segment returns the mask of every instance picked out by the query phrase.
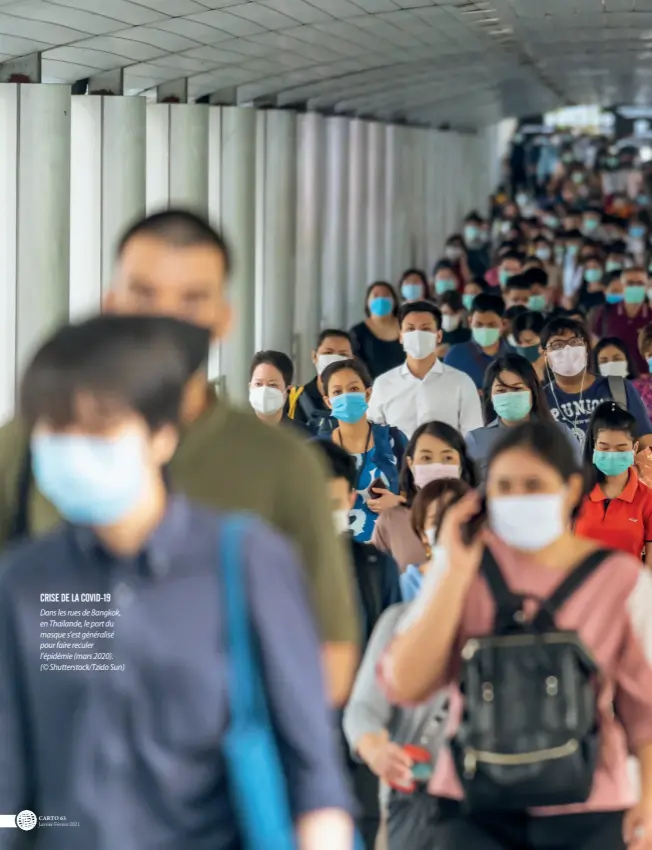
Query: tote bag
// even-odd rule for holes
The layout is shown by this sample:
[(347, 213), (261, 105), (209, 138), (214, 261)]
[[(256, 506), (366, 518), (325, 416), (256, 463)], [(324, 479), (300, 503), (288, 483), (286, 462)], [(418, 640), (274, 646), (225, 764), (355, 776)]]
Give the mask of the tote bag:
[(243, 545), (249, 525), (245, 517), (232, 517), (222, 524), (218, 550), (226, 631), (228, 689), (231, 721), (222, 744), (233, 805), (235, 809), (244, 850), (296, 850), (294, 827), (289, 806), (286, 781), (267, 705), (260, 662), (252, 631), (243, 576), (244, 572)]

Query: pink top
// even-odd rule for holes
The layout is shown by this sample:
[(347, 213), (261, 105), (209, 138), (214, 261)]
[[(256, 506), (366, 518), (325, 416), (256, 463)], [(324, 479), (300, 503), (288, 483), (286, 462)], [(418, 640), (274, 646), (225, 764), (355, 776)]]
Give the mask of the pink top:
[(632, 383), (639, 393), (643, 402), (645, 408), (648, 414), (652, 415), (652, 374), (648, 373), (644, 373), (640, 377), (633, 380)]
[[(577, 805), (536, 809), (533, 813), (543, 815), (566, 814), (585, 811), (620, 811), (631, 807), (637, 801), (629, 782), (627, 758), (643, 744), (652, 742), (652, 663), (646, 658), (640, 628), (640, 588), (651, 589), (638, 560), (619, 551), (605, 561), (557, 613), (556, 621), (559, 629), (576, 630), (601, 667), (598, 699), (602, 744), (601, 758), (596, 770), (592, 792), (587, 802)], [(449, 720), (449, 737), (454, 734), (459, 725), (463, 703), (457, 683), (461, 648), (469, 638), (492, 634), (495, 606), (484, 578), (479, 574), (469, 590), (451, 657), (451, 666), (448, 678), (451, 690), (451, 708)], [(547, 598), (564, 577), (559, 572), (543, 567), (494, 538), (491, 548), (507, 582), (514, 592)], [(428, 792), (440, 797), (462, 799), (463, 793), (449, 750), (444, 749), (439, 757)], [(397, 702), (392, 696), (392, 666), (390, 652), (380, 664), (379, 675), (390, 701)], [(531, 615), (537, 610), (536, 602), (528, 602)]]

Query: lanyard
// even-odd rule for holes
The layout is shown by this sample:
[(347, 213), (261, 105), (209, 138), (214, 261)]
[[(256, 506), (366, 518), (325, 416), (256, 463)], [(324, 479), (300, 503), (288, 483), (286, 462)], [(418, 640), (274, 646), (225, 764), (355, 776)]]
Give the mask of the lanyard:
[[(362, 462), (356, 476), (355, 490), (358, 491), (361, 477), (365, 467), (370, 443), (372, 434), (372, 427), (370, 423), (364, 450), (362, 457)], [(341, 430), (338, 430), (338, 436), (341, 447), (347, 451), (348, 451), (344, 445), (342, 437)]]

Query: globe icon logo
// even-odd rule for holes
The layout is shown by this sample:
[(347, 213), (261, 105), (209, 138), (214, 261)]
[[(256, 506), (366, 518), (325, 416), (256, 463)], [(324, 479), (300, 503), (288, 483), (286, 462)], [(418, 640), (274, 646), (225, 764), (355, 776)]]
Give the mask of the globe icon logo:
[(34, 812), (27, 810), (22, 810), (16, 817), (16, 826), (23, 831), (28, 831), (34, 829), (38, 823), (38, 819)]

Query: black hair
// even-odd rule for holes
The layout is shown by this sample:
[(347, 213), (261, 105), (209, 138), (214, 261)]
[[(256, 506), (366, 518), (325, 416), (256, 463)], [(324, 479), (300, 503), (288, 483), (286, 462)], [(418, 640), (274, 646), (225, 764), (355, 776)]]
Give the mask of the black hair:
[(443, 504), (439, 505), (434, 520), (435, 539), (439, 532), (446, 507), (456, 503), (471, 489), (465, 481), (451, 478), (432, 481), (417, 493), (411, 511), (411, 527), (420, 540), (424, 536), (427, 514), (432, 503), (444, 500)]
[(531, 286), (538, 285), (546, 287), (548, 284), (549, 277), (546, 271), (540, 267), (531, 267), (523, 272), (522, 275)]
[(393, 303), (392, 315), (396, 317), (398, 315), (399, 305), (399, 298), (393, 285), (385, 281), (376, 281), (368, 286), (366, 291), (364, 303), (365, 305), (364, 310), (367, 317), (371, 315), (369, 304), (371, 293), (377, 287), (382, 287), (387, 290)]
[(505, 315), (505, 305), (501, 296), (490, 293), (480, 293), (475, 298), (471, 309), (471, 313), (494, 313), (501, 318)]
[(130, 241), (140, 236), (150, 236), (176, 248), (189, 248), (201, 246), (212, 247), (222, 255), (227, 275), (232, 270), (232, 257), (231, 250), (225, 238), (220, 231), (213, 227), (204, 215), (182, 208), (172, 208), (157, 212), (142, 218), (130, 226), (118, 243), (116, 254), (119, 259)]
[(592, 353), (594, 370), (596, 375), (600, 375), (599, 364), (599, 354), (606, 348), (612, 346), (618, 349), (625, 356), (628, 368), (627, 378), (633, 380), (639, 377), (639, 370), (630, 354), (626, 345), (620, 338), (614, 337), (603, 337), (597, 343)]
[(529, 421), (506, 429), (494, 444), (489, 453), (486, 472), (490, 474), (492, 465), (502, 454), (517, 449), (522, 449), (530, 453), (545, 464), (556, 470), (566, 484), (573, 475), (581, 475), (583, 482), (582, 496), (571, 514), (576, 515), (586, 491), (587, 482), (583, 467), (577, 458), (570, 439), (555, 422), (544, 422), (533, 419)]
[(603, 276), (603, 284), (605, 288), (615, 281), (620, 280), (621, 276), (621, 270), (615, 270), (613, 271), (605, 272)]
[(439, 299), (440, 306), (448, 306), (456, 313), (464, 309), (464, 307), (461, 294), (456, 290), (449, 290), (441, 295)]
[(545, 320), (541, 313), (532, 311), (526, 311), (517, 315), (512, 322), (512, 334), (518, 343), (520, 333), (527, 330), (531, 331), (540, 336), (545, 323)]
[(449, 270), (455, 274), (455, 268), (454, 264), (450, 261), (446, 259), (442, 259), (437, 262), (433, 268), (433, 276), (435, 276), (439, 271), (444, 270)]
[(328, 478), (332, 480), (341, 478), (345, 479), (351, 492), (355, 487), (357, 482), (357, 470), (355, 458), (342, 447), (338, 445), (331, 440), (320, 440), (313, 441), (322, 451), (326, 461)]
[(615, 401), (603, 401), (593, 412), (587, 430), (583, 454), (586, 467), (591, 469), (592, 484), (598, 483), (605, 480), (606, 476), (593, 465), (593, 455), (599, 432), (605, 430), (622, 431), (632, 438), (635, 443), (638, 436), (638, 427), (636, 418)]
[(473, 210), (467, 214), (464, 220), (467, 223), (477, 223), (481, 224), (484, 223), (484, 220), (477, 210)]
[[(563, 232), (563, 238), (566, 240), (577, 240), (582, 241), (584, 240), (584, 236), (581, 231), (577, 229), (574, 229)], [(581, 213), (571, 213), (571, 215), (581, 215)]]
[(437, 330), (441, 330), (442, 321), (441, 310), (431, 301), (422, 301), (409, 302), (402, 305), (399, 310), (399, 322), (402, 325), (408, 315), (415, 313), (426, 313), (432, 315), (435, 319)]
[(369, 389), (372, 385), (373, 381), (369, 371), (364, 362), (357, 358), (351, 358), (344, 360), (335, 362), (326, 367), (321, 376), (321, 379), (325, 395), (328, 395), (328, 389), (330, 381), (337, 373), (346, 370), (351, 370), (355, 372), (363, 382), (365, 389)]
[(527, 386), (532, 396), (532, 406), (531, 413), (533, 418), (542, 422), (554, 422), (544, 391), (533, 367), (528, 360), (520, 355), (508, 353), (502, 356), (492, 362), (487, 369), (485, 375), (482, 394), (483, 415), (486, 426), (496, 419), (497, 415), (492, 402), (492, 390), (495, 382), (500, 383), (500, 373), (505, 372), (510, 372), (519, 376)]
[(475, 276), (470, 280), (465, 282), (465, 285), (472, 284), (480, 287), (482, 292), (488, 292), (491, 288), (483, 276)]
[(521, 263), (525, 262), (524, 261), (524, 256), (521, 252), (516, 250), (510, 249), (499, 258), (501, 263), (507, 260), (515, 260)]
[[(620, 240), (616, 240), (608, 245), (607, 250), (607, 255), (613, 255), (611, 254), (622, 255), (627, 255), (627, 245), (624, 241)], [(612, 224), (620, 226), (624, 228), (626, 226), (621, 222), (613, 222)]]
[(517, 290), (530, 290), (531, 284), (524, 273), (520, 273), (510, 277), (507, 281), (504, 287), (504, 291)]
[(405, 281), (405, 279), (411, 276), (419, 277), (424, 287), (424, 298), (428, 297), (430, 289), (427, 277), (425, 273), (422, 269), (414, 268), (408, 268), (401, 276), (399, 282), (399, 289)]
[(529, 312), (528, 308), (524, 305), (520, 304), (516, 304), (506, 308), (503, 318), (508, 322), (512, 322), (519, 316)]
[(588, 331), (584, 324), (574, 319), (562, 315), (551, 319), (544, 326), (541, 333), (541, 345), (542, 349), (546, 348), (551, 338), (565, 331), (571, 332), (585, 342), (587, 349), (587, 353), (591, 348), (591, 339)]
[(291, 358), (286, 354), (282, 352), (273, 350), (258, 351), (253, 357), (250, 368), (250, 382), (256, 369), (259, 365), (266, 364), (270, 365), (277, 369), (282, 376), (285, 386), (288, 387), (292, 384), (294, 373), (294, 367)]
[(477, 471), (475, 465), (468, 452), (465, 440), (457, 430), (446, 423), (439, 421), (432, 421), (421, 425), (413, 433), (404, 452), (399, 481), (400, 490), (406, 500), (405, 505), (410, 508), (418, 492), (415, 484), (412, 472), (407, 462), (408, 458), (413, 461), (418, 441), (422, 435), (427, 435), (438, 439), (460, 454), (460, 478), (468, 484), (471, 488), (475, 488), (479, 482)]
[(78, 422), (78, 406), (81, 395), (93, 398), (99, 418), (134, 412), (141, 416), (152, 432), (167, 424), (178, 425), (183, 391), (188, 380), (208, 359), (210, 331), (185, 322), (166, 317), (101, 315), (82, 322), (65, 326), (52, 335), (34, 356), (23, 377), (20, 394), (20, 412), (30, 430), (38, 420), (44, 420), (57, 430)]
[(343, 339), (345, 339), (353, 346), (351, 335), (347, 331), (340, 329), (328, 328), (321, 331), (318, 337), (316, 348), (317, 350), (327, 338), (332, 337)]

